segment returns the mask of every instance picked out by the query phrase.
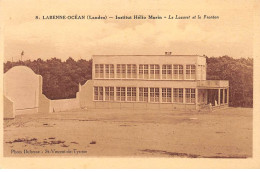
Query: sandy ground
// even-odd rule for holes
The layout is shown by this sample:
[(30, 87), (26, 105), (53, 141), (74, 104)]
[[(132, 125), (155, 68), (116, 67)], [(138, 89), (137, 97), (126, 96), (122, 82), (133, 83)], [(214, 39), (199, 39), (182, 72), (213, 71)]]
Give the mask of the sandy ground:
[(124, 110), (91, 110), (68, 112), (64, 112), (49, 114), (19, 115), (13, 120), (4, 120), (4, 156), (93, 156), (113, 156), (136, 157), (161, 157), (206, 158), (243, 158), (252, 157), (252, 109), (248, 108), (227, 108), (208, 113), (201, 113), (193, 114), (177, 112), (138, 111)]

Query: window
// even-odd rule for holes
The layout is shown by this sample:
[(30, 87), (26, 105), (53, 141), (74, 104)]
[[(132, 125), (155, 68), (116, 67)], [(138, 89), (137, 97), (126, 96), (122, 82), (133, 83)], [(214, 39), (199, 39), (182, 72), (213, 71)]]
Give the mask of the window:
[(127, 64), (127, 78), (136, 78), (137, 76), (136, 71), (137, 71), (136, 67), (137, 68), (135, 64)]
[(150, 66), (150, 79), (160, 79), (160, 66), (158, 65), (153, 65), (155, 64), (151, 65)]
[(105, 78), (114, 78), (114, 65), (112, 64), (105, 64)]
[(100, 76), (100, 71), (99, 64), (95, 64), (95, 78), (99, 78)]
[(117, 78), (121, 78), (121, 65), (119, 64), (117, 64), (116, 75)]
[(162, 102), (171, 102), (171, 100), (172, 94), (171, 96), (172, 91), (171, 88), (162, 88)]
[(150, 102), (159, 102), (159, 88), (150, 88)]
[(110, 64), (110, 78), (114, 78), (114, 65), (112, 64)]
[(119, 101), (125, 101), (125, 87), (116, 87), (116, 100)]
[(114, 87), (105, 87), (105, 100), (108, 101), (114, 101)]
[(183, 65), (173, 65), (173, 79), (183, 79)]
[(162, 65), (162, 79), (172, 79), (172, 65)]
[(105, 78), (109, 78), (109, 74), (110, 72), (109, 68), (109, 64), (105, 64)]
[(146, 87), (147, 88), (140, 87), (139, 90), (139, 101), (144, 102), (148, 102), (148, 88)]
[(137, 67), (134, 63), (132, 66), (132, 78), (137, 78)]
[(102, 64), (100, 64), (100, 78), (104, 78), (104, 65)]
[(127, 87), (127, 101), (136, 101), (136, 87)]
[(186, 93), (186, 103), (195, 103), (195, 89), (188, 88), (184, 89), (186, 90), (185, 95)]
[(148, 75), (149, 77), (148, 70), (148, 65), (140, 64), (139, 67), (139, 78), (142, 79), (148, 79), (149, 78)]
[(117, 78), (126, 78), (126, 65), (124, 64), (117, 64)]
[(186, 65), (186, 79), (195, 79), (196, 77), (195, 75), (196, 71), (195, 73), (196, 66), (194, 65)]
[(95, 78), (104, 78), (104, 65), (102, 64), (95, 64)]
[(131, 78), (131, 64), (127, 64), (127, 78)]
[(183, 103), (183, 89), (181, 88), (173, 88), (173, 102), (182, 103)]
[(123, 64), (121, 66), (121, 70), (122, 74), (121, 72), (121, 78), (126, 78), (126, 66), (127, 65)]
[(103, 100), (103, 87), (96, 87), (95, 85), (94, 90), (94, 100)]

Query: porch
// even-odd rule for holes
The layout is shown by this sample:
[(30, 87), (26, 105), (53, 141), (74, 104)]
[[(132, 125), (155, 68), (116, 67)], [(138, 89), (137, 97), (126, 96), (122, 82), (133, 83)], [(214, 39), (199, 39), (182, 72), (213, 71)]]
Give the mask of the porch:
[(198, 94), (198, 98), (196, 104), (196, 109), (212, 108), (213, 109), (228, 106), (229, 98), (229, 82), (224, 80), (207, 80), (205, 81), (198, 81), (197, 84)]

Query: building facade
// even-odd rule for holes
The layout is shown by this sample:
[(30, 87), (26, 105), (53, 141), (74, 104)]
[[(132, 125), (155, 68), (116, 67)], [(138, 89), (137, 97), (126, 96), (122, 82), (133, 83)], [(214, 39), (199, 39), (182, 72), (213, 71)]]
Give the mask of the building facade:
[(177, 109), (181, 110), (185, 109), (198, 110), (210, 104), (213, 106), (228, 106), (229, 82), (221, 80), (206, 80), (206, 70), (207, 66), (205, 57), (196, 55), (171, 55), (171, 53), (165, 53), (165, 55), (93, 55), (92, 74), (92, 80), (87, 81), (84, 85), (80, 86), (77, 96), (79, 100), (81, 108), (120, 108), (143, 109)]

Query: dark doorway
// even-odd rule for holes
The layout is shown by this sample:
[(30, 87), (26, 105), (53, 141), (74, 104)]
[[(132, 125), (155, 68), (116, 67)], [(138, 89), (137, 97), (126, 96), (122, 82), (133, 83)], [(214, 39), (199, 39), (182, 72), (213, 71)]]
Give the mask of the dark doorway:
[(215, 101), (218, 101), (218, 90), (214, 89), (208, 89), (208, 103), (211, 103), (213, 107), (214, 105), (215, 107)]

